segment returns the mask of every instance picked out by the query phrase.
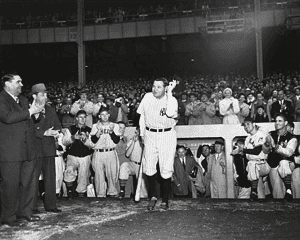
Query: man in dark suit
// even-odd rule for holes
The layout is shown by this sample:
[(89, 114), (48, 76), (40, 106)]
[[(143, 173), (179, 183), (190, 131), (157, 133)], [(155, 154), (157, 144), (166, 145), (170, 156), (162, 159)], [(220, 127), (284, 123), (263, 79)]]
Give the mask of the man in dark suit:
[(280, 113), (285, 115), (289, 120), (293, 120), (294, 115), (293, 115), (294, 113), (291, 101), (287, 100), (284, 99), (284, 90), (280, 90), (278, 93), (278, 101), (277, 101), (272, 104), (271, 111), (271, 117), (273, 122), (275, 119), (275, 115)]
[[(174, 160), (174, 162), (173, 187), (172, 185), (173, 194), (178, 197), (192, 197), (196, 198), (197, 196), (196, 190), (195, 183), (192, 181), (197, 178), (197, 173), (193, 176), (191, 176), (193, 171), (201, 171), (201, 169), (199, 165), (192, 156), (187, 156), (187, 151), (185, 147), (183, 146), (177, 146), (177, 155)], [(198, 190), (202, 192), (206, 191), (205, 190), (203, 183), (197, 184), (196, 184), (199, 188)], [(201, 180), (202, 182), (202, 177)]]
[(34, 211), (39, 212), (37, 208), (37, 204), (38, 184), (40, 174), (43, 173), (45, 193), (43, 197), (44, 199), (45, 210), (48, 212), (61, 212), (61, 210), (56, 208), (56, 189), (55, 162), (56, 150), (55, 141), (55, 137), (58, 137), (59, 131), (62, 128), (54, 108), (46, 104), (47, 100), (47, 91), (45, 85), (41, 83), (32, 86), (31, 94), (34, 101), (44, 106), (44, 110), (40, 113), (36, 114), (32, 117), (35, 127), (35, 132), (37, 147), (37, 165), (35, 173), (36, 182), (36, 194), (34, 206)]
[(35, 167), (36, 149), (34, 133), (34, 126), (30, 116), (42, 111), (42, 107), (34, 102), (28, 110), (28, 102), (26, 98), (20, 95), (22, 90), (22, 80), (18, 74), (7, 74), (2, 77), (1, 83), (4, 89), (0, 94), (0, 160), (1, 190), (2, 214), (1, 223), (11, 226), (20, 226), (23, 224), (16, 219), (25, 219), (28, 221), (37, 221), (41, 219), (37, 216), (33, 216), (32, 212), (34, 200), (34, 173)]

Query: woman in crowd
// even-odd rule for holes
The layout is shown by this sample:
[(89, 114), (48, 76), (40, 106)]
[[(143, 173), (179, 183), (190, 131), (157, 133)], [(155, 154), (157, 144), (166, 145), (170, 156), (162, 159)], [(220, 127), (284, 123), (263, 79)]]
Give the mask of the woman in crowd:
[(238, 100), (233, 97), (232, 96), (232, 90), (229, 88), (225, 88), (223, 92), (223, 94), (225, 98), (223, 99), (219, 102), (219, 106), (220, 114), (224, 116), (223, 120), (223, 124), (238, 124), (240, 123), (239, 119), (237, 115), (240, 111)]

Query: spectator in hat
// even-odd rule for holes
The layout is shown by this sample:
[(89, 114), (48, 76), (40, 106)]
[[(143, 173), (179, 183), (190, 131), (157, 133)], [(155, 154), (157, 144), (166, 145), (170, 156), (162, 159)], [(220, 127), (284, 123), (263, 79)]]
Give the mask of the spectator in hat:
[(61, 124), (56, 113), (54, 108), (46, 104), (47, 98), (47, 90), (44, 84), (40, 83), (32, 86), (31, 96), (33, 100), (41, 105), (44, 105), (44, 109), (41, 113), (33, 115), (33, 119), (35, 126), (35, 132), (37, 147), (38, 155), (37, 164), (35, 172), (36, 184), (36, 190), (35, 188), (36, 195), (34, 203), (34, 210), (38, 212), (37, 206), (38, 188), (39, 178), (42, 171), (44, 181), (45, 194), (44, 199), (44, 205), (46, 212), (51, 212), (58, 213), (62, 211), (56, 207), (56, 187), (55, 164), (56, 149), (55, 138), (59, 137), (59, 132), (61, 129)]
[(238, 100), (233, 97), (232, 96), (232, 91), (230, 88), (226, 88), (225, 90), (224, 88), (223, 95), (226, 97), (220, 101), (219, 104), (220, 110), (220, 114), (224, 116), (223, 120), (223, 124), (238, 124), (240, 123), (237, 115), (240, 111)]
[(245, 118), (246, 117), (248, 116), (250, 111), (249, 110), (249, 105), (245, 103), (246, 99), (246, 97), (244, 93), (240, 93), (238, 97), (239, 103), (240, 111), (237, 115), (240, 122), (241, 123), (243, 123)]
[(226, 174), (227, 174), (226, 167), (226, 161), (224, 149), (224, 141), (222, 140), (216, 140), (214, 146), (215, 153), (209, 156), (208, 165), (207, 177), (210, 182), (211, 198), (225, 198), (227, 197), (227, 193)]
[(74, 102), (71, 108), (71, 109), (70, 113), (75, 116), (79, 110), (83, 110), (85, 111), (87, 115), (86, 120), (86, 126), (90, 127), (91, 129), (93, 122), (93, 115), (92, 115), (94, 111), (94, 104), (90, 101), (88, 99), (88, 92), (85, 90), (80, 92), (80, 99)]

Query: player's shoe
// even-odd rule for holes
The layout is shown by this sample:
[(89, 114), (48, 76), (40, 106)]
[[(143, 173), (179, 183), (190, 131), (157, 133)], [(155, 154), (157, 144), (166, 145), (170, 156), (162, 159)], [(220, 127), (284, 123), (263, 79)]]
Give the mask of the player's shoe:
[(152, 197), (149, 201), (148, 204), (147, 209), (151, 211), (153, 211), (157, 202), (157, 198), (156, 197)]
[(121, 190), (119, 194), (118, 199), (120, 200), (124, 199), (125, 195), (125, 192)]
[(288, 202), (291, 202), (293, 199), (292, 193), (290, 189), (288, 189), (285, 194), (284, 199), (285, 200)]
[(256, 201), (258, 200), (258, 196), (256, 192), (251, 192), (250, 197), (250, 201), (253, 201), (251, 202)]
[(160, 206), (160, 209), (164, 211), (166, 211), (170, 208), (169, 207), (168, 203), (162, 202)]

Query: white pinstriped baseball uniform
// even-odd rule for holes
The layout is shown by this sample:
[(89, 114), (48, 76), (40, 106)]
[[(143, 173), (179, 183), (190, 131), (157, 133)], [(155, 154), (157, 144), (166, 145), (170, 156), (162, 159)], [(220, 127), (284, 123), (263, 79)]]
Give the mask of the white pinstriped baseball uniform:
[[(170, 97), (168, 109), (169, 116), (177, 114), (178, 108), (178, 103), (175, 97), (165, 94), (161, 99), (156, 98), (152, 93), (147, 93), (142, 100), (137, 111), (141, 116), (140, 126), (141, 136), (144, 136), (145, 152), (145, 161), (143, 164), (143, 171), (146, 175), (151, 176), (157, 172), (156, 166), (158, 161), (159, 163), (161, 176), (165, 179), (171, 178), (173, 171), (174, 159), (177, 141), (176, 132), (174, 128), (177, 122), (177, 120), (166, 116), (167, 103), (168, 97)], [(152, 129), (166, 129), (171, 128), (171, 131), (153, 132), (145, 129), (147, 128)]]
[[(127, 144), (127, 149), (128, 149), (130, 145), (134, 144), (133, 150), (132, 151), (129, 157), (130, 161), (131, 162), (124, 162), (120, 167), (119, 179), (122, 180), (128, 180), (130, 175), (134, 175), (138, 178), (140, 167), (141, 166), (137, 163), (141, 163), (142, 159), (143, 150), (142, 145), (139, 141), (135, 142), (134, 141), (132, 138)], [(142, 178), (141, 189), (141, 195), (140, 193), (141, 198), (147, 198), (148, 195), (146, 186), (145, 181), (144, 174)]]
[[(246, 169), (248, 173), (248, 179), (251, 181), (257, 180), (260, 178), (258, 177), (263, 177), (270, 173), (270, 167), (266, 161), (262, 161), (262, 160), (266, 160), (268, 156), (268, 154), (264, 154), (262, 150), (258, 155), (248, 154), (246, 154), (246, 158), (249, 160)], [(266, 140), (266, 138), (268, 134), (263, 131), (259, 129), (258, 129), (256, 133), (253, 135), (248, 135), (246, 139), (245, 140), (245, 149), (253, 149), (264, 144)]]

